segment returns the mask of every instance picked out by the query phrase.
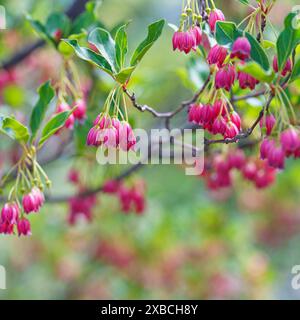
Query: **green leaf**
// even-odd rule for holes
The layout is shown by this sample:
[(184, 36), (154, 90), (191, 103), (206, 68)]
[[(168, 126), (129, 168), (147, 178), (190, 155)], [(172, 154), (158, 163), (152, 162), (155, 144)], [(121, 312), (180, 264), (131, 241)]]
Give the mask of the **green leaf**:
[(140, 43), (140, 44), (134, 52), (130, 62), (131, 67), (132, 66), (136, 66), (151, 47), (160, 36), (162, 32), (165, 22), (164, 20), (160, 20), (156, 22), (155, 22), (148, 26), (148, 34), (145, 40)]
[(67, 39), (63, 40), (63, 41), (70, 45), (75, 51), (76, 55), (80, 58), (93, 64), (100, 68), (104, 71), (108, 73), (109, 75), (113, 76), (113, 71), (110, 65), (106, 60), (105, 58), (91, 50), (85, 47), (83, 47), (79, 45), (77, 40), (65, 40)]
[(48, 34), (49, 34), (52, 38), (57, 30), (61, 30), (62, 34), (62, 36), (68, 36), (69, 33), (71, 28), (71, 23), (69, 18), (63, 13), (57, 13), (52, 13), (48, 18), (46, 23), (45, 28)]
[(276, 46), (277, 45), (273, 42), (268, 40), (263, 40), (261, 43), (261, 44), (264, 49), (275, 48)]
[(245, 5), (249, 5), (249, 1), (247, 0), (238, 0), (239, 2)]
[(231, 46), (236, 39), (241, 36), (242, 36), (242, 31), (238, 30), (236, 24), (232, 22), (220, 21), (219, 20), (216, 24), (216, 39), (219, 45), (229, 45)]
[(27, 16), (27, 20), (28, 20), (35, 31), (44, 39), (48, 41), (54, 45), (54, 46), (56, 45), (55, 41), (51, 35), (47, 32), (46, 27), (39, 22), (39, 21), (32, 19), (32, 17), (31, 16)]
[(277, 40), (277, 45), (278, 67), (281, 71), (284, 67), (286, 62), (290, 56), (292, 52), (300, 42), (300, 26), (296, 24), (297, 20), (297, 12), (291, 12), (285, 19), (285, 27), (284, 29), (280, 34)]
[(128, 43), (126, 30), (127, 24), (121, 26), (118, 30), (115, 37), (115, 52), (116, 56), (115, 58), (119, 71), (122, 67), (123, 68), (125, 62), (125, 58), (128, 51)]
[(81, 124), (78, 122), (75, 123), (74, 132), (74, 139), (77, 153), (80, 154), (82, 153), (86, 146), (86, 138), (90, 129), (93, 125), (92, 121), (88, 120), (86, 120), (84, 124)]
[[(236, 25), (232, 22), (218, 21), (216, 25), (216, 39), (219, 45), (227, 46), (231, 47), (234, 41), (239, 37), (243, 36), (243, 32), (241, 30), (237, 29)], [(246, 31), (245, 35), (250, 43), (251, 45), (251, 58), (259, 64), (266, 70), (269, 70), (270, 66), (268, 58), (266, 53), (257, 40), (250, 34)]]
[(48, 81), (39, 87), (38, 91), (39, 95), (39, 98), (32, 112), (30, 120), (30, 126), (32, 134), (31, 140), (32, 139), (33, 140), (45, 116), (45, 114), (49, 105), (55, 94), (54, 90), (51, 86), (50, 81)]
[(269, 70), (270, 66), (267, 54), (259, 43), (250, 33), (246, 32), (245, 35), (250, 43), (251, 45), (251, 58), (255, 61), (262, 67), (267, 71)]
[(300, 60), (298, 60), (294, 66), (292, 72), (289, 82), (291, 83), (292, 82), (299, 79), (300, 75)]
[(130, 67), (122, 69), (119, 73), (115, 75), (116, 80), (121, 83), (123, 84), (130, 78), (136, 67), (134, 66), (132, 67)]
[(273, 80), (275, 75), (273, 70), (271, 69), (270, 69), (267, 71), (262, 68), (257, 62), (251, 61), (242, 65), (238, 65), (237, 69), (239, 70), (237, 71), (241, 71), (250, 75), (256, 79), (262, 82), (264, 82), (271, 83)]
[(73, 110), (69, 111), (65, 111), (57, 114), (53, 116), (45, 126), (42, 131), (41, 139), (40, 139), (39, 143), (39, 147), (43, 145), (47, 140), (61, 128), (62, 128), (70, 115), (73, 111)]
[(102, 28), (95, 28), (90, 34), (87, 41), (96, 46), (100, 53), (110, 65), (112, 70), (115, 72), (117, 70), (117, 66), (115, 57), (116, 57), (115, 47), (115, 43), (110, 34), (108, 31)]
[(1, 116), (0, 119), (0, 131), (5, 134), (9, 136), (11, 138), (18, 141), (18, 142), (27, 143), (27, 142), (29, 138), (29, 133), (28, 128), (21, 123), (15, 119), (11, 117), (7, 117)]

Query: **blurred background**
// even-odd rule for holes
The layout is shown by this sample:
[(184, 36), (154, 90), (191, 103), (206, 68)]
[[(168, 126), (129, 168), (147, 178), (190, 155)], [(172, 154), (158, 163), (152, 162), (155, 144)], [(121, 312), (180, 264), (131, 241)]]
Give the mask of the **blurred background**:
[[(33, 236), (26, 238), (0, 236), (0, 262), (7, 270), (7, 290), (0, 290), (0, 299), (239, 299), (300, 299), (300, 292), (291, 288), (292, 267), (300, 263), (299, 243), (300, 239), (300, 161), (289, 161), (286, 170), (278, 176), (276, 184), (265, 190), (258, 190), (237, 176), (232, 190), (211, 191), (207, 189), (200, 178), (186, 176), (181, 167), (162, 165), (147, 166), (136, 175), (145, 182), (146, 211), (140, 215), (122, 213), (114, 197), (101, 194), (93, 211), (93, 218), (91, 222), (80, 220), (73, 226), (68, 223), (69, 204), (46, 204), (40, 213), (31, 217)], [(172, 50), (171, 41), (173, 30), (166, 25), (162, 36), (145, 58), (135, 74), (131, 85), (139, 98), (139, 103), (146, 103), (160, 110), (168, 110), (190, 96), (194, 89), (186, 70), (189, 58)], [(181, 7), (181, 0), (105, 0), (98, 10), (99, 21), (110, 30), (120, 23), (132, 20), (128, 28), (131, 50), (144, 37), (148, 23), (164, 17), (169, 23), (178, 24)], [(72, 0), (47, 1), (43, 0), (0, 0), (0, 4), (5, 6), (7, 15), (7, 29), (0, 32), (0, 55), (1, 61), (38, 38), (24, 17), (28, 13), (42, 22), (47, 18), (44, 12), (63, 11), (72, 4)], [(1, 93), (1, 112), (7, 110), (21, 116), (23, 108), (31, 108), (37, 97), (36, 90), (43, 75), (28, 72), (29, 60), (18, 68), (22, 81), (7, 87)], [(70, 167), (77, 166), (83, 175), (93, 173), (91, 184), (98, 184), (102, 169), (65, 156), (44, 167), (53, 182), (53, 195), (71, 193), (76, 190), (67, 180)], [(49, 46), (35, 52), (30, 58), (36, 69), (56, 78), (61, 60)], [(228, 19), (239, 21), (249, 10), (238, 1), (216, 1)], [(297, 2), (289, 0), (276, 2), (271, 18), (274, 25), (280, 27), (286, 14)], [(98, 86), (98, 93), (91, 104), (100, 107), (109, 87), (109, 81), (101, 74)], [(7, 140), (1, 136), (1, 170), (4, 170), (7, 154)], [(140, 126), (151, 127), (153, 119), (146, 114), (135, 119)], [(64, 137), (54, 137), (54, 142)], [(51, 152), (50, 146), (44, 153)]]

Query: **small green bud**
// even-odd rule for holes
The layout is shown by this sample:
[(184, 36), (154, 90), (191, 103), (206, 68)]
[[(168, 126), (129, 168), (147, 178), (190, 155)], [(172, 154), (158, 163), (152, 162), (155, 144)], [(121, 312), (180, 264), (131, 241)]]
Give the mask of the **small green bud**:
[(187, 15), (191, 15), (193, 12), (194, 11), (190, 8), (187, 8), (186, 11)]

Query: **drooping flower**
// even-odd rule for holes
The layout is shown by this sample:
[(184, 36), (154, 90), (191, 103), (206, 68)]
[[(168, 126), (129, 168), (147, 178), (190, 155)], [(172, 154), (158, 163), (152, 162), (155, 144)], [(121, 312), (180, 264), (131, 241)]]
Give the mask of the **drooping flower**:
[(272, 140), (265, 138), (261, 144), (260, 149), (260, 156), (262, 160), (267, 159), (270, 153), (270, 150), (274, 148), (275, 146), (275, 142)]
[(239, 130), (235, 124), (231, 121), (230, 120), (227, 124), (226, 130), (224, 134), (224, 138), (226, 139), (230, 139), (234, 138), (239, 134)]
[(200, 27), (199, 26), (195, 26), (191, 28), (190, 32), (194, 35), (195, 41), (196, 46), (199, 46), (201, 44), (202, 38), (202, 31)]
[(26, 236), (30, 236), (31, 234), (31, 228), (30, 223), (26, 218), (22, 218), (17, 222), (17, 226), (18, 234), (19, 236), (23, 235)]
[(223, 13), (220, 9), (215, 9), (210, 12), (208, 21), (210, 28), (212, 32), (215, 32), (216, 22), (219, 21), (225, 21), (225, 17)]
[(121, 184), (119, 181), (115, 180), (109, 180), (105, 182), (103, 186), (103, 192), (105, 193), (112, 194), (117, 193), (120, 188)]
[[(292, 61), (289, 57), (281, 73), (283, 75), (281, 76), (285, 76), (290, 72), (291, 72), (293, 67), (292, 65)], [(278, 64), (278, 60), (277, 56), (274, 56), (273, 63), (273, 68), (276, 73), (279, 71)]]
[(200, 119), (200, 124), (204, 125), (210, 122), (213, 118), (213, 112), (212, 108), (210, 104), (204, 104), (202, 105), (201, 105), (199, 113)]
[(242, 169), (246, 162), (246, 158), (245, 154), (242, 149), (238, 149), (228, 155), (228, 160), (227, 158), (228, 164), (230, 169), (234, 168), (237, 169)]
[(236, 111), (232, 111), (234, 112), (231, 112), (230, 117), (231, 122), (234, 123), (239, 131), (241, 130), (241, 119), (239, 115)]
[(173, 49), (174, 51), (177, 49), (186, 53), (187, 55), (191, 50), (195, 50), (197, 44), (194, 32), (192, 32), (189, 30), (187, 31), (178, 31), (174, 33), (172, 41), (173, 43)]
[(74, 104), (75, 107), (76, 105), (76, 108), (73, 113), (74, 117), (78, 120), (82, 120), (86, 118), (86, 111), (87, 109), (85, 100), (81, 99), (78, 99)]
[[(64, 126), (68, 129), (73, 129), (75, 121), (75, 118), (73, 113), (71, 113), (66, 121)], [(57, 107), (56, 113), (60, 113), (66, 111), (71, 111), (71, 107), (66, 103), (64, 102), (60, 104)]]
[(210, 65), (215, 64), (219, 67), (222, 67), (224, 62), (227, 55), (227, 49), (217, 44), (211, 48), (208, 55), (207, 60)]
[(31, 192), (23, 196), (22, 203), (24, 211), (24, 212), (28, 214), (32, 212), (38, 212), (43, 204), (44, 202), (44, 196), (42, 192), (39, 188), (35, 187), (31, 190)]
[(250, 43), (246, 37), (239, 37), (233, 44), (231, 55), (231, 58), (237, 58), (244, 61), (250, 57), (251, 47)]
[(233, 84), (235, 80), (235, 70), (233, 66), (227, 65), (217, 71), (215, 79), (215, 84), (217, 89), (223, 88), (228, 91), (230, 91)]
[(136, 139), (134, 135), (134, 133), (131, 127), (127, 122), (124, 121), (120, 123), (119, 132), (119, 145), (122, 150), (125, 151), (133, 150), (136, 143)]
[(10, 203), (6, 203), (2, 209), (1, 214), (1, 222), (6, 222), (9, 224), (16, 224), (17, 220), (18, 221), (20, 213), (20, 209), (18, 205), (14, 202)]
[(276, 123), (276, 119), (274, 115), (272, 114), (268, 114), (260, 120), (260, 126), (262, 129), (265, 125), (266, 129), (266, 133), (268, 136), (272, 134), (272, 131)]
[(289, 128), (282, 132), (280, 136), (281, 145), (286, 154), (292, 153), (298, 149), (300, 145), (300, 140), (299, 136), (297, 132), (294, 128)]
[(200, 123), (200, 113), (201, 105), (197, 104), (192, 104), (189, 109), (188, 114), (188, 120), (191, 122), (198, 124)]
[(270, 149), (268, 152), (268, 158), (267, 156), (268, 163), (270, 166), (275, 168), (282, 169), (284, 168), (285, 159), (285, 155), (284, 151), (281, 146), (278, 147), (274, 146), (270, 148)]
[(238, 72), (238, 75), (239, 85), (241, 89), (251, 88), (249, 89), (254, 90), (256, 85), (260, 82), (259, 81), (255, 79), (255, 78), (248, 74), (243, 72)]
[(226, 131), (227, 127), (227, 124), (223, 116), (218, 116), (214, 121), (212, 125), (212, 133), (215, 134), (220, 134), (224, 135)]

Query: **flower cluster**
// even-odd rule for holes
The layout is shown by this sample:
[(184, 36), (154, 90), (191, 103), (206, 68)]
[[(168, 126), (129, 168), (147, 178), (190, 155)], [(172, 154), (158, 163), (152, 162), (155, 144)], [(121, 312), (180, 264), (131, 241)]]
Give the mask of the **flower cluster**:
[[(23, 235), (27, 236), (31, 235), (31, 228), (29, 220), (25, 218), (19, 205), (17, 202), (9, 202), (4, 205), (1, 212), (0, 229), (0, 233), (5, 234), (14, 234), (15, 225), (19, 236)], [(28, 214), (32, 212), (38, 212), (43, 204), (44, 202), (44, 196), (42, 191), (38, 188), (34, 187), (29, 194), (24, 195), (22, 200), (22, 204), (24, 212)]]
[(298, 132), (293, 128), (289, 128), (282, 132), (280, 136), (280, 144), (274, 139), (269, 138), (265, 138), (262, 142), (260, 147), (260, 151), (261, 159), (265, 159), (269, 165), (275, 168), (283, 169), (285, 164), (285, 158), (293, 156), (293, 157), (298, 158), (300, 157), (300, 137)]
[(216, 101), (213, 105), (207, 104), (206, 105), (200, 104), (194, 104), (190, 106), (188, 117), (189, 121), (199, 125), (213, 134), (220, 134), (224, 136), (224, 138), (233, 138), (238, 135), (241, 129), (241, 119), (237, 112), (229, 109), (226, 101), (220, 99)]
[(211, 160), (209, 165), (206, 165), (204, 172), (202, 174), (206, 182), (207, 187), (211, 190), (217, 190), (221, 188), (227, 188), (232, 186), (233, 170), (238, 170), (246, 180), (253, 182), (257, 188), (266, 188), (274, 182), (276, 178), (276, 169), (272, 167), (265, 161), (257, 159), (247, 158), (242, 150), (238, 149), (230, 152), (226, 155), (218, 154), (214, 155)]
[(136, 143), (136, 139), (134, 135), (133, 131), (130, 125), (127, 121), (120, 121), (116, 118), (111, 118), (110, 116), (103, 114), (99, 114), (95, 120), (94, 125), (90, 130), (87, 137), (87, 145), (92, 146), (101, 146), (115, 148), (119, 148), (124, 151), (134, 150), (134, 147)]
[(44, 203), (45, 200), (43, 192), (39, 189), (39, 188), (35, 187), (29, 193), (23, 196), (22, 203), (24, 211), (24, 212), (28, 214), (32, 212), (39, 212), (40, 209)]
[(114, 180), (108, 180), (104, 185), (103, 192), (109, 194), (117, 196), (120, 202), (121, 210), (122, 212), (127, 213), (133, 211), (138, 214), (142, 214), (144, 212), (145, 208), (144, 186), (143, 183), (136, 183), (133, 187), (129, 188), (125, 186), (122, 182)]
[[(50, 187), (51, 183), (47, 175), (37, 161), (36, 156), (36, 148), (33, 146), (24, 149), (23, 153), (14, 165), (16, 177), (15, 183), (12, 186), (8, 195), (8, 201), (2, 209), (0, 223), (0, 233), (7, 234), (14, 234), (16, 226), (19, 236), (24, 235), (26, 236), (31, 234), (30, 222), (24, 217), (31, 213), (35, 213), (39, 212), (45, 201), (44, 193), (43, 191), (45, 187), (44, 184), (48, 187)], [(0, 183), (3, 184), (13, 171), (12, 170), (0, 180)]]

